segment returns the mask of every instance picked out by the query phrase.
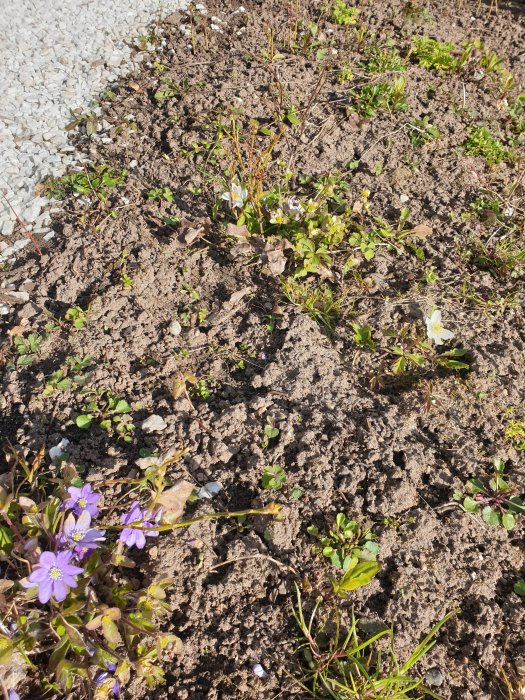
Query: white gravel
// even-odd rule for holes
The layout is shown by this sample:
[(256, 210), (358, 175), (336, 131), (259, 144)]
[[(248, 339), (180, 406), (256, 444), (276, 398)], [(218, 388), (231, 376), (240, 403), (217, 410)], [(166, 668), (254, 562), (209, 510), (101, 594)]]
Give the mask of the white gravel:
[(13, 244), (16, 218), (5, 197), (30, 231), (50, 236), (50, 214), (42, 209), (48, 201), (35, 195), (35, 186), (47, 176), (60, 176), (77, 157), (72, 146), (68, 145), (64, 127), (73, 120), (72, 109), (85, 110), (107, 85), (131, 71), (143, 57), (132, 43), (153, 23), (185, 5), (185, 0), (0, 0), (0, 263), (30, 242), (23, 232)]

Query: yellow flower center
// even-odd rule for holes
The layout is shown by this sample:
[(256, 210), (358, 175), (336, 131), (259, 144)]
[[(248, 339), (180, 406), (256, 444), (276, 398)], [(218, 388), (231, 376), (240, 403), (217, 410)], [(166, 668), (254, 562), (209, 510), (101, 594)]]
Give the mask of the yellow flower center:
[(438, 322), (434, 322), (431, 326), (431, 330), (433, 334), (439, 334), (443, 331), (443, 327), (442, 323)]
[(83, 498), (78, 500), (78, 504), (80, 507), (81, 508), (85, 508), (87, 504), (87, 503), (86, 499)]
[(82, 540), (84, 532), (76, 530), (72, 533), (71, 537), (73, 541), (78, 542), (81, 540)]
[(55, 581), (59, 580), (62, 576), (62, 572), (56, 567), (54, 567), (50, 569), (49, 573), (49, 577), (54, 581)]

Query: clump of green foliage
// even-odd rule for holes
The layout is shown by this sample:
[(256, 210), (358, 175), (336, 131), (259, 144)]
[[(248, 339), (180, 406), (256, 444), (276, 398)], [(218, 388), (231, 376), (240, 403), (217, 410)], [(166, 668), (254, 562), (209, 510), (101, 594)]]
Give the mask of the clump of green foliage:
[[(20, 335), (16, 335), (13, 340), (14, 347), (17, 355), (16, 363), (16, 367), (24, 367), (30, 365), (36, 357), (45, 338), (41, 335), (34, 333), (29, 333), (26, 338)], [(13, 368), (15, 365), (12, 363), (8, 363), (8, 368)]]
[(303, 656), (304, 675), (295, 682), (310, 696), (316, 698), (330, 698), (334, 700), (363, 700), (368, 697), (377, 700), (406, 700), (425, 697), (438, 697), (424, 685), (424, 679), (413, 672), (414, 667), (434, 646), (438, 632), (458, 611), (453, 611), (440, 620), (424, 638), (405, 662), (400, 662), (395, 653), (395, 639), (393, 629), (386, 629), (368, 638), (364, 636), (352, 611), (348, 631), (343, 633), (339, 611), (334, 604), (331, 615), (328, 611), (321, 611), (322, 599), (317, 600), (310, 615), (306, 617), (301, 594), (297, 588), (297, 605), (293, 609), (293, 616), (301, 632), (302, 638), (298, 650)]
[(468, 137), (463, 146), (464, 150), (471, 155), (479, 155), (483, 156), (488, 165), (495, 165), (509, 158), (510, 152), (501, 141), (494, 137), (486, 127), (472, 127), (469, 132)]
[(455, 45), (451, 42), (441, 42), (428, 37), (413, 37), (413, 43), (412, 52), (418, 60), (420, 66), (431, 69), (442, 70), (452, 70), (458, 67), (458, 62), (454, 55)]
[(428, 115), (418, 119), (414, 119), (406, 125), (406, 126), (411, 143), (415, 146), (422, 146), (440, 137), (440, 133), (437, 127), (430, 123)]
[(316, 538), (318, 542), (313, 550), (326, 557), (334, 567), (342, 571), (342, 576), (338, 579), (332, 579), (332, 587), (335, 594), (343, 598), (348, 597), (348, 593), (357, 588), (368, 584), (381, 568), (377, 560), (379, 549), (375, 536), (370, 529), (362, 529), (358, 522), (350, 520), (344, 513), (339, 513), (336, 517), (334, 525), (326, 534), (320, 534), (318, 528), (312, 525), (308, 529), (308, 533)]
[(127, 170), (119, 170), (111, 167), (104, 163), (79, 172), (69, 173), (58, 179), (48, 179), (45, 183), (47, 196), (53, 199), (57, 199), (61, 200), (70, 194), (73, 193), (85, 196), (96, 196), (99, 201), (106, 203), (109, 197), (109, 190), (117, 187), (123, 183), (127, 175)]
[(366, 85), (358, 90), (351, 90), (349, 94), (353, 97), (352, 109), (360, 116), (364, 118), (373, 118), (377, 112), (382, 110), (395, 111), (401, 111), (407, 109), (406, 94), (406, 80), (403, 76), (395, 80), (393, 84), (383, 82)]
[(65, 391), (86, 386), (92, 378), (92, 373), (83, 371), (94, 363), (94, 359), (89, 356), (84, 357), (74, 356), (67, 357), (65, 366), (53, 372), (46, 382), (42, 395), (44, 398), (52, 395), (58, 391)]
[(343, 0), (334, 0), (332, 8), (331, 15), (333, 22), (339, 25), (347, 26), (356, 24), (359, 13), (359, 9), (356, 7), (347, 5)]
[(86, 393), (81, 413), (75, 418), (76, 426), (87, 431), (96, 421), (100, 428), (110, 434), (114, 433), (126, 443), (131, 443), (135, 427), (128, 415), (132, 410), (128, 402), (106, 389), (97, 389)]
[(517, 487), (504, 478), (505, 464), (502, 459), (496, 458), (493, 463), (494, 467), (493, 477), (487, 481), (483, 479), (475, 478), (469, 480), (466, 485), (467, 495), (457, 490), (454, 494), (454, 500), (461, 502), (466, 511), (472, 513), (481, 512), (484, 521), (490, 525), (501, 525), (508, 530), (513, 529), (516, 523), (516, 517), (525, 513), (525, 505), (517, 493)]
[(329, 331), (332, 332), (341, 313), (342, 305), (342, 298), (338, 296), (328, 285), (319, 283), (309, 282), (304, 282), (300, 283), (292, 278), (282, 279), (282, 288), (284, 296), (292, 305), (296, 306), (318, 323)]
[(520, 419), (513, 418), (516, 414), (518, 409), (514, 406), (510, 406), (506, 411), (507, 423), (507, 427), (505, 431), (505, 436), (511, 440), (516, 450), (525, 451), (525, 421), (523, 417), (523, 411)]
[(358, 522), (350, 519), (343, 513), (338, 513), (333, 525), (326, 534), (320, 534), (318, 528), (313, 525), (307, 528), (308, 533), (317, 539), (318, 543), (314, 548), (317, 553), (321, 553), (337, 568), (346, 571), (352, 558), (356, 557), (361, 561), (375, 561), (379, 552), (379, 547), (376, 537), (369, 528), (362, 528)]
[(369, 73), (398, 72), (402, 72), (406, 71), (406, 61), (401, 56), (398, 49), (394, 47), (379, 48), (375, 47), (370, 49), (367, 55), (367, 59), (363, 66)]

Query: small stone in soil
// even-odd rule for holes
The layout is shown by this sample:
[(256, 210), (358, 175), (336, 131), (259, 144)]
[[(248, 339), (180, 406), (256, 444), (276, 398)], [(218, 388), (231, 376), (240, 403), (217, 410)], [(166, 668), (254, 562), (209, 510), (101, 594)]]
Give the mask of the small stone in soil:
[(159, 415), (153, 414), (142, 423), (142, 430), (146, 433), (161, 432), (166, 429), (167, 425), (163, 418)]
[(437, 668), (432, 668), (428, 670), (425, 676), (425, 680), (428, 685), (438, 687), (442, 685), (444, 681), (443, 673)]

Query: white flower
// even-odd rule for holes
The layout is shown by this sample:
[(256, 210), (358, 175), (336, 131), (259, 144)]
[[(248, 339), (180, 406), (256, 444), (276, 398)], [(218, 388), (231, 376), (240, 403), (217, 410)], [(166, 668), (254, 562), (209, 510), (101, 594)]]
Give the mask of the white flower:
[(442, 323), (442, 312), (436, 309), (432, 313), (430, 317), (425, 319), (427, 330), (427, 334), (428, 338), (434, 341), (436, 345), (442, 345), (444, 341), (450, 340), (454, 337), (454, 333), (452, 331), (445, 329)]
[(226, 192), (222, 194), (221, 198), (224, 200), (229, 202), (232, 209), (235, 208), (241, 209), (243, 206), (248, 194), (247, 189), (244, 188), (239, 184), (235, 182), (231, 182), (231, 192)]

